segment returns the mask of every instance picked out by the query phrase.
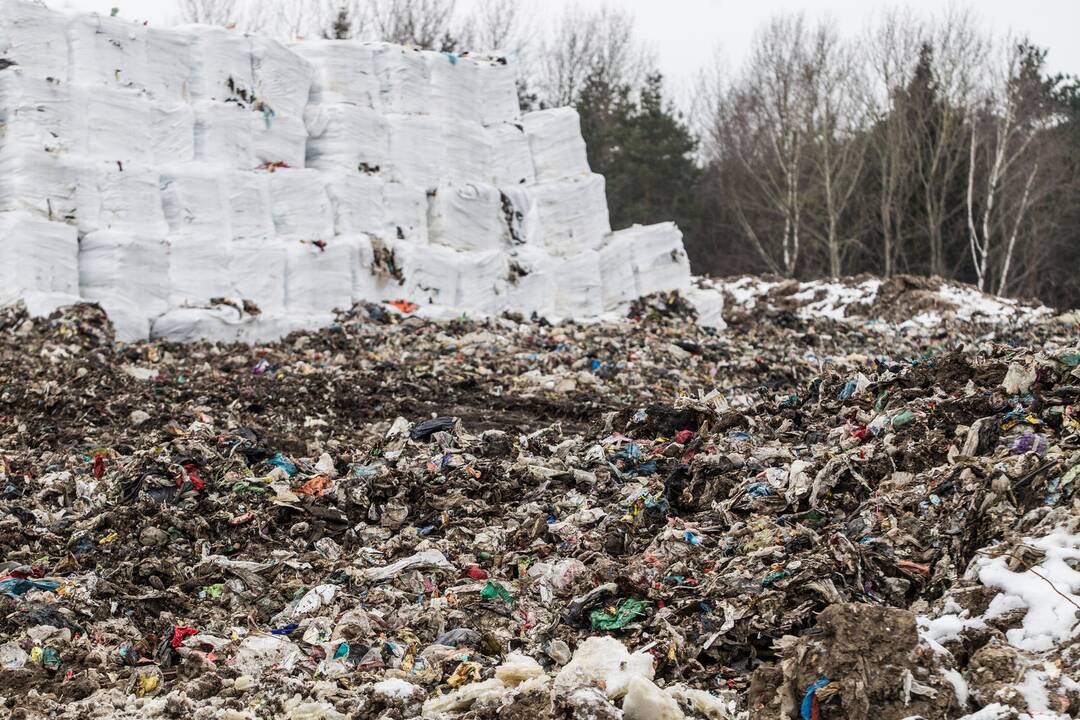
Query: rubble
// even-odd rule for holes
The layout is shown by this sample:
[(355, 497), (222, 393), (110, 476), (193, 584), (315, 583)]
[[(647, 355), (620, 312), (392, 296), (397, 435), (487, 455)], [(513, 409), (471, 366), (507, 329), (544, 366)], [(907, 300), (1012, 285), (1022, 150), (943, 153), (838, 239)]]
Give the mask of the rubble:
[(0, 708), (15, 718), (428, 718), (499, 719), (1060, 718), (1080, 715), (1080, 498), (1075, 491), (1080, 470), (1080, 345), (1075, 318), (1042, 313), (1021, 323), (943, 319), (940, 326), (802, 315), (789, 309), (738, 319), (723, 334), (700, 326), (677, 294), (645, 297), (618, 323), (560, 324), (517, 316), (436, 321), (375, 305), (357, 304), (329, 327), (265, 344), (118, 342), (101, 308), (83, 304), (37, 319), (18, 307), (0, 311), (0, 563)]

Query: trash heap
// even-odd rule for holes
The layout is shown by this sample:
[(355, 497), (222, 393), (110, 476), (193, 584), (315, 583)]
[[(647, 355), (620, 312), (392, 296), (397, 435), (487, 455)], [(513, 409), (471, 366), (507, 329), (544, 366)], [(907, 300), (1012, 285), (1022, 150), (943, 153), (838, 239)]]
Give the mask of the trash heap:
[(718, 335), (699, 326), (682, 298), (670, 294), (637, 301), (621, 323), (553, 324), (521, 318), (437, 321), (358, 304), (328, 328), (261, 345), (118, 343), (102, 310), (84, 305), (36, 319), (15, 308), (0, 313), (0, 489), (0, 707), (18, 718), (372, 718), (751, 719), (1064, 718), (1080, 714), (1080, 500), (1079, 327), (1071, 316), (1046, 317), (1036, 323), (950, 326), (947, 331), (791, 317), (782, 322), (747, 320)]
[(334, 311), (361, 301), (402, 300), (435, 315), (496, 315), (506, 310), (551, 317), (591, 318), (624, 309), (633, 298), (678, 289), (699, 307), (700, 320), (716, 324), (721, 295), (693, 285), (680, 231), (670, 223), (611, 232), (603, 177), (590, 171), (576, 111), (566, 108), (520, 114), (513, 58), (500, 55), (433, 53), (382, 43), (319, 40), (285, 46), (270, 39), (208, 26), (158, 29), (118, 18), (54, 12), (30, 0), (0, 0), (0, 262), (5, 286), (0, 301), (21, 300), (40, 314), (84, 298), (104, 306), (121, 338), (263, 340), (332, 323)]

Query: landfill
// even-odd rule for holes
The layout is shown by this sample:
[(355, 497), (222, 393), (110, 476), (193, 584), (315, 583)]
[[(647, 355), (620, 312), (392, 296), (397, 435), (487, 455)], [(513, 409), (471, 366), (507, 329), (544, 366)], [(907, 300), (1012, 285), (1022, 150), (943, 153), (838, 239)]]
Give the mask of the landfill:
[[(431, 319), (391, 304), (357, 304), (326, 326), (266, 343), (120, 341), (101, 306), (82, 304), (36, 318), (20, 306), (0, 311), (0, 715), (16, 718), (380, 718), (625, 720), (1067, 718), (1080, 715), (1080, 417), (1080, 316), (981, 296), (970, 288), (897, 277), (868, 291), (860, 277), (823, 285), (740, 278), (715, 284), (727, 297), (727, 331), (704, 328), (677, 292), (645, 296), (611, 322), (556, 322), (510, 313), (488, 318)], [(963, 292), (986, 311), (951, 313), (947, 300)], [(819, 303), (840, 295), (866, 299), (837, 308)], [(937, 323), (907, 322), (933, 305)]]

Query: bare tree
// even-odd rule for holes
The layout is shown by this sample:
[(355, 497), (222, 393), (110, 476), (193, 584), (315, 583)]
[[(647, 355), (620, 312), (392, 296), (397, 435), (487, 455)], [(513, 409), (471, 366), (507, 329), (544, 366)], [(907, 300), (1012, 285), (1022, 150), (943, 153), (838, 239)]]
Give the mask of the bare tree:
[(235, 26), (241, 19), (243, 7), (238, 0), (179, 0), (175, 11), (177, 21), (181, 23), (192, 23), (226, 26)]
[(405, 45), (412, 45), (426, 49), (443, 49), (454, 36), (453, 28), (456, 6), (455, 0), (372, 0), (370, 4), (371, 20), (378, 39)]
[(474, 50), (492, 50), (513, 51), (520, 55), (530, 43), (531, 37), (526, 28), (532, 19), (533, 14), (526, 5), (518, 0), (479, 0), (463, 23), (459, 33), (464, 44)]

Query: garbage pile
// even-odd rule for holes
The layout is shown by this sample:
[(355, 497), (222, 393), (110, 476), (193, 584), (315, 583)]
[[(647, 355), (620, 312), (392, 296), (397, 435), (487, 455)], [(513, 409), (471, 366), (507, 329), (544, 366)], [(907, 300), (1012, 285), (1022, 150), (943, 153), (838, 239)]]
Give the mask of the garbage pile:
[(0, 313), (0, 562), (0, 707), (18, 718), (551, 718), (570, 719), (883, 718), (1062, 718), (1080, 715), (1080, 495), (1075, 491), (1080, 470), (1080, 344), (1074, 319), (1048, 316), (1036, 323), (938, 330), (791, 316), (782, 323), (747, 320), (720, 334), (700, 327), (677, 294), (637, 301), (621, 323), (557, 325), (516, 317), (433, 322), (378, 305), (357, 305), (328, 328), (264, 345), (118, 343), (101, 309), (83, 305), (38, 320), (15, 308)]

